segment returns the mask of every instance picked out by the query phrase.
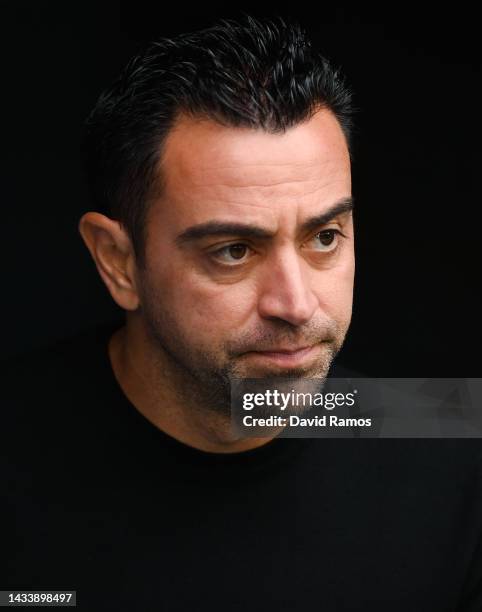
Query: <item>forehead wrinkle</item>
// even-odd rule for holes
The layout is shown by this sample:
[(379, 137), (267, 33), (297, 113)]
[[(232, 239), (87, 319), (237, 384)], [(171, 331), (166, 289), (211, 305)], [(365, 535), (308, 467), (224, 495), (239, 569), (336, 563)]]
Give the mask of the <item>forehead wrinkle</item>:
[(294, 183), (303, 183), (316, 182), (321, 179), (290, 179), (292, 180), (278, 181), (271, 183), (250, 183), (246, 185), (240, 185), (229, 183), (220, 182), (207, 183), (203, 183), (204, 186), (224, 186), (229, 187), (235, 189), (247, 189), (255, 187), (256, 188), (267, 188), (276, 186), (281, 185), (288, 185)]
[[(257, 190), (261, 193), (267, 190), (278, 188), (281, 194), (284, 187), (288, 193), (310, 193), (318, 189), (317, 184), (327, 185), (338, 181), (342, 176), (344, 181), (350, 176), (350, 172), (345, 169), (335, 166), (328, 171), (323, 173), (319, 173), (315, 176), (303, 177), (298, 175), (283, 177), (272, 177), (272, 179), (263, 180), (263, 175), (246, 176), (240, 172), (235, 176), (229, 177), (217, 176), (212, 176), (201, 173), (193, 173), (184, 181), (184, 185), (190, 185), (195, 188), (206, 189), (212, 188), (229, 189), (242, 191)], [(314, 190), (311, 185), (315, 185)]]
[(234, 165), (225, 162), (217, 165), (216, 161), (211, 160), (207, 163), (201, 159), (197, 159), (193, 164), (192, 159), (182, 156), (173, 164), (167, 177), (167, 183), (177, 183), (177, 189), (181, 185), (190, 185), (194, 187), (209, 187), (214, 186), (245, 189), (254, 188), (260, 189), (287, 185), (307, 184), (326, 179), (327, 175), (350, 174), (350, 165), (348, 159), (338, 154), (327, 159), (322, 157), (315, 162), (305, 163), (294, 162), (274, 163), (239, 163)]
[(262, 190), (276, 187), (318, 184), (322, 181), (325, 185), (339, 180), (340, 175), (345, 179), (350, 177), (350, 171), (345, 168), (335, 164), (328, 172), (319, 173), (315, 176), (301, 177), (297, 176), (277, 177), (273, 177), (274, 180), (258, 182), (262, 176), (246, 176), (239, 172), (234, 176), (230, 177), (216, 176), (210, 176), (198, 171), (192, 172), (183, 180), (182, 185), (190, 185), (197, 188), (224, 188), (244, 190), (251, 189), (257, 189)]
[(213, 164), (205, 165), (200, 165), (196, 168), (189, 167), (189, 170), (200, 173), (202, 175), (234, 170), (238, 174), (244, 170), (259, 169), (265, 174), (267, 169), (271, 168), (275, 171), (279, 169), (284, 169), (287, 167), (296, 171), (297, 175), (301, 174), (303, 169), (309, 170), (309, 175), (314, 175), (313, 169), (319, 170), (328, 164), (333, 162), (333, 160), (319, 160), (316, 162), (308, 164), (291, 162), (279, 163), (274, 164), (272, 163), (261, 164), (263, 163), (239, 163), (231, 165), (222, 164), (222, 165)]
[[(339, 182), (335, 180), (326, 180), (321, 183), (321, 178), (314, 181), (308, 181), (317, 183), (315, 187), (310, 189), (295, 190), (291, 189), (275, 191), (271, 188), (280, 185), (300, 184), (298, 181), (260, 186), (256, 185), (234, 186), (227, 184), (218, 184), (206, 185), (207, 189), (216, 192), (218, 187), (226, 187), (234, 193), (241, 192), (246, 192), (248, 189), (253, 191), (252, 195), (255, 200), (269, 198), (284, 199), (288, 197), (294, 200), (311, 196), (324, 189), (329, 189), (333, 184)], [(227, 193), (222, 192), (226, 197), (207, 197), (213, 201), (232, 203), (236, 203), (241, 205), (253, 203), (253, 200), (236, 200)], [(263, 193), (270, 188), (272, 191), (268, 194)], [(185, 190), (189, 195), (189, 188)]]
[[(234, 212), (233, 208), (241, 208), (245, 210), (260, 211), (265, 216), (268, 212), (270, 220), (275, 215), (291, 212), (297, 216), (301, 213), (299, 206), (307, 206), (311, 209), (316, 204), (317, 208), (322, 207), (324, 198), (322, 194), (316, 195), (324, 190), (330, 191), (334, 183), (338, 183), (340, 181), (328, 180), (325, 176), (323, 182), (319, 178), (314, 188), (301, 190), (292, 188), (287, 190), (273, 189), (268, 194), (265, 188), (252, 187), (251, 193), (248, 189), (249, 185), (243, 188), (228, 186), (228, 190), (218, 185), (202, 188), (195, 194), (184, 184), (173, 199), (184, 202), (182, 208), (186, 207), (192, 210), (197, 210), (203, 218), (202, 210), (205, 209), (207, 214), (211, 213), (213, 207), (218, 208), (218, 213), (230, 214)], [(280, 209), (278, 205), (282, 205), (284, 210)], [(330, 203), (332, 198), (328, 192)], [(235, 214), (239, 215), (239, 211)]]
[[(252, 163), (242, 163), (243, 167), (249, 168), (254, 167), (273, 167), (273, 168), (286, 166), (297, 167), (301, 168), (304, 167), (309, 168), (318, 167), (322, 162), (318, 161), (312, 163), (296, 162), (295, 161), (279, 162), (274, 163), (270, 162), (264, 163), (260, 162)], [(200, 166), (201, 170), (205, 171), (213, 168), (222, 170), (227, 169), (237, 169), (241, 166), (238, 162), (237, 164), (227, 165), (228, 164), (218, 165), (210, 165)]]
[[(178, 168), (191, 175), (196, 174), (200, 174), (201, 176), (221, 174), (226, 171), (233, 171), (232, 176), (238, 176), (241, 174), (245, 174), (247, 170), (252, 171), (253, 177), (257, 174), (256, 170), (260, 169), (259, 173), (265, 176), (268, 169), (272, 169), (274, 175), (279, 171), (288, 177), (294, 174), (296, 178), (301, 175), (307, 175), (300, 180), (314, 180), (326, 171), (327, 167), (333, 166), (338, 168), (342, 166), (347, 168), (351, 167), (347, 156), (338, 154), (327, 158), (321, 158), (311, 163), (299, 163), (294, 161), (290, 161), (283, 163), (268, 163), (264, 164), (239, 162), (233, 165), (227, 164), (218, 164), (211, 162), (208, 164), (200, 162), (197, 166), (178, 164)], [(286, 172), (287, 168), (292, 170), (292, 172)]]

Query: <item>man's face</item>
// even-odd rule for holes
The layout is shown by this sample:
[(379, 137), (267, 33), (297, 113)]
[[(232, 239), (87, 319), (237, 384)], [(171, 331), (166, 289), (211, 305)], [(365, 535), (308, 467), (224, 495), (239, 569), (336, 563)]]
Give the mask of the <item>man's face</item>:
[(141, 308), (150, 337), (165, 357), (200, 385), (222, 385), (230, 375), (253, 378), (277, 376), (324, 377), (343, 342), (351, 317), (354, 270), (354, 244), (352, 218), (349, 206), (351, 191), (350, 161), (347, 146), (339, 124), (330, 112), (322, 109), (309, 120), (278, 136), (247, 128), (227, 128), (210, 121), (182, 117), (166, 139), (161, 171), (166, 184), (162, 197), (149, 208), (145, 271), (139, 273)]

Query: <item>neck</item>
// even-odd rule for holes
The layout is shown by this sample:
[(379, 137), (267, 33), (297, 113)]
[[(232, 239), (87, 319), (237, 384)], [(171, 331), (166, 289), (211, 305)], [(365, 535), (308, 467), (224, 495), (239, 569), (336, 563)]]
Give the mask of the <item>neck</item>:
[(148, 420), (162, 431), (181, 442), (190, 446), (207, 452), (228, 453), (240, 452), (262, 446), (273, 438), (240, 438), (233, 435), (228, 417), (207, 409), (203, 410), (193, 404), (181, 391), (185, 386), (179, 370), (175, 368), (169, 356), (151, 341), (141, 318), (134, 313), (129, 314), (125, 326), (115, 332), (109, 340), (108, 350), (113, 372), (123, 392), (136, 409)]

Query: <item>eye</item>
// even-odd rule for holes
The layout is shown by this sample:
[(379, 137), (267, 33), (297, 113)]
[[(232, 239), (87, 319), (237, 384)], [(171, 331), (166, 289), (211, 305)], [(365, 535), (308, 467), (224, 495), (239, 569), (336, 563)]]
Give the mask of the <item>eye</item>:
[(243, 263), (248, 259), (250, 250), (247, 244), (240, 243), (232, 243), (234, 244), (227, 245), (213, 252), (212, 255), (215, 259), (225, 264), (232, 265)]
[(311, 242), (314, 250), (321, 252), (330, 252), (336, 249), (338, 245), (339, 241), (339, 236), (344, 235), (337, 229), (333, 228), (320, 231), (312, 238)]

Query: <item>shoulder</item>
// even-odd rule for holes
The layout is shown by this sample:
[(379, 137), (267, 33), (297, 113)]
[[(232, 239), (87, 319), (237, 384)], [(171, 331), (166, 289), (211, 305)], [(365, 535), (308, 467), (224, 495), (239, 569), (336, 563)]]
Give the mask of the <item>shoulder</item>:
[(47, 429), (47, 422), (57, 420), (68, 411), (72, 411), (83, 399), (92, 395), (92, 388), (102, 387), (102, 381), (110, 376), (107, 350), (109, 338), (122, 323), (112, 322), (89, 328), (61, 340), (16, 356), (9, 360), (4, 360), (0, 366), (0, 400), (4, 430), (21, 428), (23, 432), (33, 431), (37, 428)]
[[(54, 341), (43, 346), (19, 354), (9, 359), (3, 359), (0, 363), (0, 375), (2, 383), (17, 382), (27, 375), (36, 378), (41, 378), (49, 373), (61, 371), (66, 372), (89, 360), (105, 348), (110, 337), (123, 323), (119, 321), (105, 323), (85, 329), (60, 340)], [(29, 387), (23, 386), (19, 390), (25, 389)]]

